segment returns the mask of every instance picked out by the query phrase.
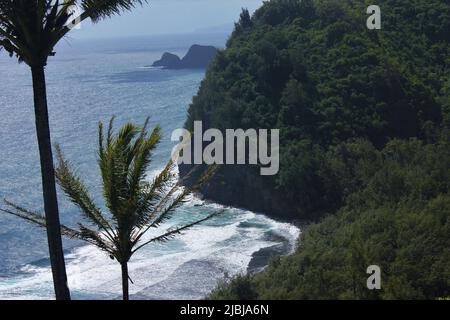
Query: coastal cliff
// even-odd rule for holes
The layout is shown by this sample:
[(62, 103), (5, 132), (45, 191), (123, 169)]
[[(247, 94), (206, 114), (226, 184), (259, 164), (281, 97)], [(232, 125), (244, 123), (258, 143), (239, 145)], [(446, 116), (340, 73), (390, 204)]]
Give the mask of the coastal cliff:
[[(296, 254), (276, 260), (263, 272), (255, 276), (239, 277), (230, 283), (219, 287), (210, 297), (216, 299), (430, 299), (450, 295), (448, 248), (450, 244), (450, 104), (449, 57), (450, 3), (441, 0), (379, 1), (383, 16), (382, 30), (368, 30), (366, 23), (367, 1), (309, 0), (298, 1), (274, 0), (266, 3), (252, 16), (244, 9), (224, 52), (218, 53), (189, 109), (185, 127), (193, 132), (193, 121), (202, 121), (205, 129), (280, 129), (280, 172), (274, 177), (261, 177), (257, 166), (220, 166), (218, 172), (201, 190), (205, 197), (222, 203), (263, 212), (276, 217), (292, 217), (317, 222), (303, 231)], [(383, 290), (367, 291), (366, 267), (375, 263), (383, 270)], [(182, 165), (179, 170), (182, 179), (197, 166)]]
[[(254, 172), (257, 168), (250, 169), (246, 166), (238, 165), (221, 166), (215, 175), (200, 187), (199, 192), (203, 198), (223, 205), (236, 207), (266, 214), (266, 215), (277, 219), (288, 220), (296, 220), (295, 210), (292, 210), (293, 203), (282, 201), (283, 197), (271, 182), (271, 180), (263, 177)], [(199, 177), (198, 173), (203, 172), (204, 168), (196, 166), (181, 164), (179, 167), (179, 171), (182, 181), (185, 185), (192, 185)]]
[[(206, 197), (214, 200), (268, 213), (272, 215), (285, 215), (287, 211), (298, 218), (316, 219), (335, 211), (344, 204), (346, 198), (353, 188), (343, 187), (342, 172), (337, 171), (329, 156), (340, 144), (357, 139), (365, 139), (380, 150), (392, 139), (427, 138), (443, 119), (442, 88), (447, 85), (442, 67), (446, 62), (446, 27), (450, 24), (440, 15), (432, 16), (427, 6), (421, 9), (428, 13), (427, 20), (434, 27), (422, 28), (416, 22), (399, 13), (388, 15), (389, 9), (408, 10), (407, 5), (386, 4), (383, 35), (367, 28), (364, 20), (366, 9), (362, 0), (351, 5), (341, 4), (337, 1), (307, 1), (299, 4), (295, 1), (274, 1), (266, 4), (251, 17), (248, 12), (244, 11), (224, 51), (218, 53), (189, 109), (185, 127), (191, 131), (194, 121), (203, 121), (204, 128), (233, 129), (239, 128), (280, 129), (280, 173), (272, 177), (260, 177), (253, 166), (221, 168), (218, 175), (203, 192)], [(257, 199), (262, 190), (270, 190), (270, 200)], [(433, 23), (434, 19), (443, 20), (439, 28)], [(190, 168), (181, 166), (182, 175)], [(426, 45), (420, 45), (419, 39), (426, 39)], [(436, 50), (426, 49), (434, 46)], [(402, 25), (401, 33), (398, 24)]]

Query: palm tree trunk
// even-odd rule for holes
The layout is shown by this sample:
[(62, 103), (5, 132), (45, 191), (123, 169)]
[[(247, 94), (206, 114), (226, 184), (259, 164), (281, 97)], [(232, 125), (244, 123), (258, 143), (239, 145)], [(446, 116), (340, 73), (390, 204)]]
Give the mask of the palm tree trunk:
[(126, 262), (125, 263), (121, 263), (122, 275), (122, 282), (123, 296), (123, 300), (129, 300), (129, 283), (128, 266)]
[(48, 243), (54, 285), (55, 295), (57, 300), (70, 300), (70, 293), (68, 288), (64, 257), (62, 245), (59, 215), (57, 197), (55, 182), (55, 176), (49, 126), (44, 66), (35, 66), (31, 68), (32, 72), (34, 96), (35, 118), (40, 157), (43, 193)]

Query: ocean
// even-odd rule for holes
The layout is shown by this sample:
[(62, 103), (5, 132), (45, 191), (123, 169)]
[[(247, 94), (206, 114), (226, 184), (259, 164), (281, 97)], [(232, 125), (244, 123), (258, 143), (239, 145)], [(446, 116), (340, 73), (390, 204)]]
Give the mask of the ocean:
[[(107, 122), (115, 115), (115, 128), (129, 121), (141, 124), (150, 116), (150, 126), (161, 124), (164, 138), (154, 154), (149, 179), (162, 169), (169, 158), (174, 144), (170, 139), (172, 131), (183, 126), (189, 106), (204, 76), (204, 70), (165, 70), (148, 67), (166, 51), (183, 56), (192, 44), (212, 45), (224, 48), (227, 36), (223, 34), (186, 34), (121, 39), (87, 40), (66, 39), (56, 49), (57, 55), (49, 60), (46, 70), (51, 132), (53, 143), (59, 143), (65, 155), (87, 184), (98, 205), (103, 209), (97, 157), (97, 130), (99, 121)], [(235, 208), (226, 208), (226, 213), (198, 227), (167, 243), (150, 245), (133, 257), (129, 265), (131, 279), (130, 292), (132, 299), (200, 299), (213, 289), (219, 281), (247, 271), (259, 271), (267, 261), (267, 254), (279, 253), (285, 254), (293, 250), (300, 230), (292, 224), (275, 221), (261, 214)], [(28, 66), (10, 58), (2, 51), (0, 55), (0, 75), (3, 80), (0, 90), (0, 199), (6, 199), (30, 209), (42, 212), (41, 180), (34, 122), (31, 76)], [(0, 299), (49, 299), (54, 298), (45, 232), (28, 223), (0, 213)], [(77, 241), (64, 239), (64, 243), (69, 285), (74, 299), (119, 299), (121, 294), (120, 266), (97, 248)], [(172, 220), (153, 232), (153, 236), (169, 228), (204, 216), (223, 207), (194, 198), (178, 210)], [(82, 218), (78, 210), (59, 192), (61, 221), (72, 227)]]

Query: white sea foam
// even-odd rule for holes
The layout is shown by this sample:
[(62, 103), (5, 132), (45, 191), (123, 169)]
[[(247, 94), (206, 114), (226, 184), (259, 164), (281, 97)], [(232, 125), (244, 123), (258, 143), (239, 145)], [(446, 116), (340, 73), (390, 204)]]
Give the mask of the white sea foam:
[[(130, 287), (130, 294), (136, 294), (147, 288), (169, 279), (176, 271), (180, 271), (186, 263), (193, 261), (205, 261), (219, 268), (223, 274), (211, 274), (212, 279), (204, 279), (213, 285), (220, 278), (245, 272), (255, 252), (280, 243), (266, 238), (266, 233), (271, 232), (289, 241), (293, 249), (300, 232), (298, 228), (288, 223), (277, 222), (263, 215), (244, 210), (228, 207), (213, 203), (208, 203), (192, 195), (183, 207), (178, 210), (173, 222), (164, 224), (157, 230), (152, 228), (142, 241), (161, 234), (164, 230), (191, 219), (189, 215), (198, 215), (200, 210), (203, 215), (219, 210), (226, 210), (224, 216), (200, 226), (195, 227), (167, 244), (156, 244), (146, 247), (135, 255), (129, 263), (129, 273), (134, 283)], [(72, 250), (66, 257), (68, 282), (75, 298), (114, 299), (121, 295), (121, 276), (119, 264), (92, 245), (85, 245)], [(26, 265), (21, 270), (32, 276), (24, 276), (0, 281), (0, 299), (47, 299), (53, 297), (51, 281), (51, 273), (49, 267), (41, 267), (34, 265)], [(170, 298), (201, 298), (201, 296), (184, 296), (182, 292), (177, 292)], [(156, 177), (160, 170), (153, 170), (148, 175), (149, 182)], [(159, 292), (152, 292), (152, 295), (158, 297)], [(178, 168), (173, 172), (178, 176)], [(213, 287), (204, 289), (205, 293)], [(208, 275), (198, 275), (203, 278)], [(191, 281), (187, 277), (186, 282)]]
[[(269, 231), (276, 233), (294, 243), (299, 234), (299, 229), (289, 224), (274, 221), (264, 216), (248, 211), (236, 209), (230, 209), (225, 220), (217, 225), (213, 222), (207, 225), (198, 226), (179, 237), (175, 246), (168, 244), (161, 244), (151, 245), (135, 255), (129, 265), (130, 275), (134, 282), (130, 287), (130, 293), (135, 294), (148, 287), (170, 278), (172, 274), (186, 263), (193, 260), (208, 261), (223, 269), (223, 275), (232, 275), (245, 272), (254, 252), (278, 243), (264, 239), (264, 234)], [(120, 269), (118, 264), (96, 248), (90, 245), (86, 245), (73, 250), (70, 254), (66, 255), (69, 284), (74, 296), (91, 297), (98, 299), (111, 299), (119, 297), (121, 292)], [(0, 298), (14, 298), (15, 294), (19, 294), (21, 299), (44, 299), (52, 297), (50, 271), (48, 267), (39, 267), (31, 265), (26, 265), (23, 270), (33, 275), (25, 277), (0, 282)], [(255, 226), (240, 228), (241, 222), (248, 222)], [(215, 204), (205, 205), (212, 210), (223, 207)], [(147, 238), (158, 234), (155, 229)], [(194, 197), (188, 206), (198, 202)], [(162, 229), (172, 226), (167, 224)]]

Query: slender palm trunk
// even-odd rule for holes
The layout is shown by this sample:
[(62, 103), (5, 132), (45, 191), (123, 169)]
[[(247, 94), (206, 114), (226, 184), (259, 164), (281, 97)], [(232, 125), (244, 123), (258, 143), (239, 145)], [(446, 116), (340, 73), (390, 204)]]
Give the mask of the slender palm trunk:
[(129, 300), (129, 280), (128, 269), (128, 265), (125, 261), (125, 263), (121, 263), (122, 275), (122, 282), (123, 296), (123, 300)]
[(50, 258), (54, 285), (55, 295), (57, 300), (70, 300), (70, 294), (67, 283), (67, 278), (61, 236), (60, 224), (58, 207), (52, 150), (49, 126), (44, 66), (31, 67), (32, 72), (34, 96), (35, 115), (36, 129), (38, 141), (41, 167), (42, 182), (47, 234)]

